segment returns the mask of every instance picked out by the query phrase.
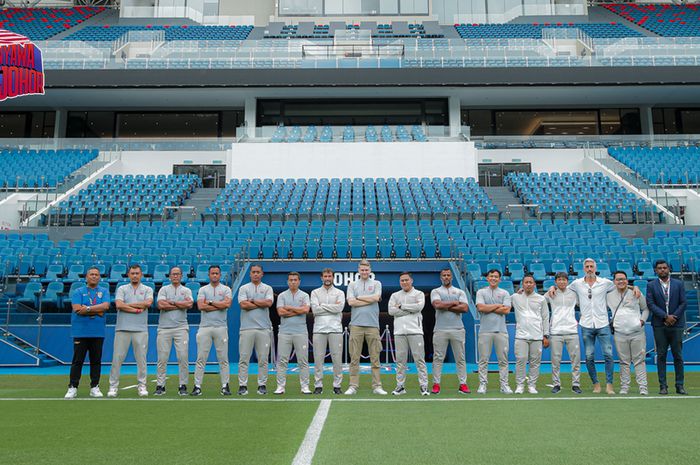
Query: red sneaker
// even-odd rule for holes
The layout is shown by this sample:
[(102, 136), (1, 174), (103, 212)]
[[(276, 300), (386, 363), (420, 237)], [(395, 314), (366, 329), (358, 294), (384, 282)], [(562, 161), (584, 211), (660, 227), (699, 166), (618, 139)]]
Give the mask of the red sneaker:
[(458, 391), (463, 394), (470, 394), (471, 392), (467, 384), (460, 384)]
[(439, 394), (440, 392), (440, 384), (438, 383), (434, 383), (432, 389), (432, 394)]

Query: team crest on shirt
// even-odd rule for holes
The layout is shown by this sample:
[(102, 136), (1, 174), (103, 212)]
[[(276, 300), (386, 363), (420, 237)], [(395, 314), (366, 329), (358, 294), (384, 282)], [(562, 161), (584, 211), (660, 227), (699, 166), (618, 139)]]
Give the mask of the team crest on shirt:
[(97, 295), (98, 298), (102, 298), (103, 294), (102, 292), (98, 292)]
[(368, 286), (368, 291), (372, 292), (374, 290), (374, 286)]

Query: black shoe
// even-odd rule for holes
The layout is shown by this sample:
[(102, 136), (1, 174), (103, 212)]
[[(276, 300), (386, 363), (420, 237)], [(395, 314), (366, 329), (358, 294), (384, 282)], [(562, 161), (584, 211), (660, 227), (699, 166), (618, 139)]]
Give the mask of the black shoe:
[(247, 386), (240, 385), (238, 390), (237, 393), (240, 396), (244, 396), (248, 394), (248, 391)]
[(166, 390), (164, 386), (156, 386), (156, 389), (154, 395), (157, 396), (161, 396), (165, 394)]
[(257, 390), (257, 394), (261, 395), (265, 395), (267, 394), (267, 390), (265, 385), (260, 385)]
[(230, 388), (228, 383), (222, 387), (220, 391), (221, 395), (226, 396), (230, 396), (231, 394)]
[(200, 396), (202, 395), (202, 391), (200, 387), (196, 386), (195, 386), (190, 394), (190, 396)]
[(313, 394), (319, 395), (323, 393), (323, 388), (321, 387), (316, 387), (313, 392)]
[(660, 395), (668, 395), (668, 390), (667, 386), (661, 386), (659, 392)]
[(342, 393), (342, 392), (341, 388), (337, 387), (334, 387), (333, 390), (334, 394), (337, 395), (341, 395)]
[(678, 385), (677, 387), (676, 385), (676, 393), (680, 395), (687, 395), (687, 393), (683, 386), (682, 385)]
[(552, 395), (553, 394), (556, 394), (560, 392), (561, 391), (561, 387), (559, 385), (555, 385), (551, 390)]
[(580, 387), (576, 385), (572, 387), (572, 391), (577, 394), (582, 394), (582, 391)]
[(180, 396), (184, 396), (188, 395), (187, 388), (187, 386), (185, 385), (180, 385), (179, 388), (178, 393)]

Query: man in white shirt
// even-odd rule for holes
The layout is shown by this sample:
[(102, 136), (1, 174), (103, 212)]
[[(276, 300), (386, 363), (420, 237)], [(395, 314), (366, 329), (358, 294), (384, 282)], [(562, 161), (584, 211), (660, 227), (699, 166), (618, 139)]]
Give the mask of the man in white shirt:
[(412, 276), (410, 272), (404, 272), (399, 276), (401, 289), (391, 295), (388, 306), (388, 313), (394, 317), (394, 337), (396, 345), (396, 375), (397, 385), (392, 394), (396, 396), (406, 394), (405, 383), (405, 375), (409, 347), (417, 368), (421, 395), (425, 396), (429, 395), (427, 370), (425, 362), (425, 354), (421, 313), (425, 304), (425, 296), (423, 292), (414, 288)]
[(514, 294), (511, 299), (516, 318), (515, 349), (516, 363), (516, 394), (522, 394), (525, 388), (526, 366), (529, 362), (530, 372), (528, 382), (528, 394), (539, 394), (536, 388), (541, 360), (542, 348), (548, 346), (549, 323), (549, 310), (545, 297), (535, 292), (535, 281), (533, 275), (526, 275), (522, 281), (523, 292)]
[[(600, 341), (605, 363), (606, 383), (606, 392), (610, 395), (615, 394), (613, 383), (613, 375), (614, 371), (612, 345), (612, 336), (610, 331), (607, 304), (607, 294), (616, 288), (610, 280), (596, 276), (597, 264), (592, 258), (586, 258), (583, 263), (584, 277), (576, 279), (568, 287), (578, 295), (580, 314), (579, 326), (582, 332), (586, 357), (586, 366), (593, 385), (593, 393), (601, 393), (601, 386), (599, 382), (595, 361), (595, 346), (596, 340)], [(553, 297), (555, 288), (553, 285), (549, 291), (550, 297)], [(641, 295), (639, 291), (635, 286), (634, 293), (637, 297)]]
[(315, 383), (314, 394), (323, 394), (323, 384), (324, 364), (327, 347), (330, 351), (333, 369), (333, 392), (337, 395), (342, 393), (341, 386), (343, 377), (342, 368), (343, 335), (342, 324), (342, 314), (345, 304), (345, 296), (342, 291), (334, 287), (333, 283), (334, 271), (329, 268), (324, 268), (321, 273), (321, 277), (323, 285), (311, 292), (311, 309), (314, 316), (313, 337), (314, 363), (314, 379)]
[(565, 345), (571, 362), (572, 382), (572, 391), (578, 394), (582, 393), (580, 386), (580, 347), (578, 331), (578, 323), (575, 316), (575, 308), (578, 304), (578, 298), (576, 293), (568, 287), (568, 276), (566, 272), (558, 272), (555, 276), (555, 283), (556, 287), (553, 297), (548, 293), (546, 297), (551, 309), (550, 326), (550, 339), (552, 382), (553, 386), (551, 392), (555, 394), (561, 391), (560, 367)]
[(616, 290), (607, 294), (607, 302), (612, 314), (612, 323), (614, 330), (614, 339), (619, 357), (620, 377), (620, 394), (628, 394), (631, 380), (630, 367), (633, 363), (640, 395), (648, 395), (647, 375), (645, 362), (646, 352), (646, 341), (644, 326), (649, 314), (645, 296), (635, 297), (628, 284), (627, 274), (623, 271), (616, 271), (613, 276)]

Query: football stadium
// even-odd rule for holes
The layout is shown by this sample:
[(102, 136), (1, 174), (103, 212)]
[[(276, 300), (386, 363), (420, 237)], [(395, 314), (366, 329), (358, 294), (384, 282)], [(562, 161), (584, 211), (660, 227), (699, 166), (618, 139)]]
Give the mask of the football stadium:
[(472, 464), (699, 464), (696, 430), (700, 416), (700, 4), (693, 0), (639, 1), (543, 0), (0, 0), (0, 457), (12, 464)]

